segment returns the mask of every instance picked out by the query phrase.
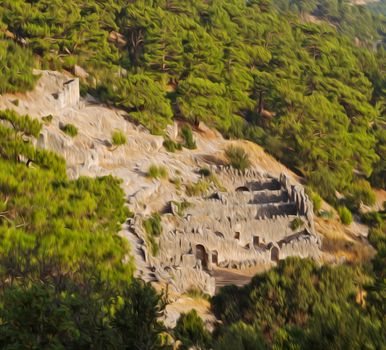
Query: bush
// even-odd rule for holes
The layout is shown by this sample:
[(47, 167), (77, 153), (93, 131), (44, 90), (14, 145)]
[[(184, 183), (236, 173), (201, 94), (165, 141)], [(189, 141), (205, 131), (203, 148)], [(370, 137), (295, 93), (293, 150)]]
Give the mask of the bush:
[(150, 178), (159, 179), (164, 179), (168, 177), (168, 173), (167, 168), (163, 166), (151, 165), (150, 166), (148, 170), (148, 175)]
[(158, 213), (153, 213), (150, 217), (144, 220), (142, 224), (145, 231), (147, 235), (147, 240), (151, 250), (153, 256), (156, 256), (158, 254), (159, 248), (156, 238), (157, 238), (162, 234), (162, 230), (161, 217)]
[(374, 211), (375, 212), (370, 212), (362, 214), (361, 217), (362, 222), (372, 227), (379, 227), (382, 225), (383, 221), (382, 214)]
[(66, 124), (60, 127), (60, 128), (63, 132), (72, 137), (74, 137), (78, 134), (78, 130), (77, 127), (72, 124)]
[(51, 114), (43, 117), (42, 116), (42, 121), (46, 124), (50, 124), (52, 122), (53, 118), (53, 117)]
[(341, 221), (344, 225), (348, 225), (351, 224), (352, 220), (353, 220), (351, 212), (347, 208), (347, 207), (342, 206), (338, 208), (338, 213)]
[(210, 169), (209, 169), (205, 167), (204, 167), (199, 170), (199, 174), (204, 177), (208, 177), (211, 176), (211, 172)]
[(191, 203), (187, 201), (185, 201), (179, 202), (175, 201), (170, 202), (175, 205), (177, 208), (177, 213), (179, 216), (183, 216), (186, 209), (190, 207), (191, 205)]
[(322, 203), (322, 199), (318, 193), (312, 192), (310, 197), (313, 204), (313, 208), (315, 213), (319, 213), (320, 209), (321, 211)]
[(240, 147), (230, 146), (225, 150), (225, 154), (227, 158), (230, 165), (234, 168), (243, 171), (250, 167), (251, 163), (248, 154)]
[(201, 180), (196, 183), (186, 185), (186, 192), (188, 196), (199, 196), (204, 194), (208, 191), (209, 187), (209, 183), (206, 181)]
[(196, 149), (197, 147), (195, 140), (194, 141), (192, 130), (190, 126), (188, 125), (183, 125), (181, 129), (181, 133), (180, 134), (184, 141), (183, 146), (188, 149)]
[(302, 219), (298, 217), (296, 217), (290, 224), (290, 228), (294, 231), (295, 231), (302, 227), (303, 225), (304, 227), (304, 223)]
[(211, 339), (210, 333), (206, 329), (203, 321), (198, 315), (194, 309), (187, 313), (182, 313), (180, 317), (177, 322), (176, 326), (174, 330), (175, 337), (183, 343), (178, 349), (185, 350), (193, 348), (206, 349), (210, 347)]
[(125, 135), (122, 131), (118, 130), (117, 130), (113, 132), (112, 137), (112, 144), (115, 146), (119, 146), (123, 145), (127, 143), (127, 139)]
[(164, 140), (163, 145), (166, 150), (173, 153), (177, 150), (181, 150), (182, 149), (182, 145), (179, 143), (172, 140), (168, 138)]
[(349, 190), (350, 194), (347, 197), (347, 202), (350, 209), (354, 210), (358, 210), (362, 204), (370, 206), (374, 204), (376, 199), (373, 191), (368, 181), (362, 179), (357, 181), (351, 186)]

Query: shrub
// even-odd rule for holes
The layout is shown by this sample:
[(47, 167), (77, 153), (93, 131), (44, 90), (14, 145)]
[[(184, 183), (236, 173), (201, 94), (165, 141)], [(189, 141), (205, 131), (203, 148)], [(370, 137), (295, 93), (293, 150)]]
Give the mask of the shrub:
[(187, 201), (178, 202), (174, 201), (170, 202), (175, 205), (177, 208), (177, 214), (182, 217), (185, 211), (185, 210), (191, 206), (191, 203)]
[(251, 165), (248, 154), (240, 147), (230, 146), (225, 150), (225, 154), (227, 158), (230, 165), (234, 168), (243, 171), (244, 171), (251, 166), (249, 165)]
[(370, 212), (362, 214), (361, 217), (362, 222), (372, 227), (379, 227), (382, 225), (383, 221), (382, 214), (374, 211), (375, 212)]
[(338, 213), (341, 221), (344, 225), (348, 225), (351, 224), (352, 220), (352, 215), (348, 208), (346, 207), (342, 206), (338, 208)]
[(209, 187), (209, 183), (206, 181), (201, 180), (196, 183), (186, 185), (186, 192), (188, 196), (197, 196), (205, 194), (208, 191)]
[(350, 194), (347, 197), (348, 206), (353, 210), (358, 210), (362, 204), (370, 206), (374, 204), (376, 199), (373, 191), (369, 182), (363, 179), (360, 179), (351, 186), (349, 190)]
[(322, 199), (320, 195), (314, 192), (311, 192), (310, 194), (310, 198), (313, 204), (313, 208), (315, 213), (319, 213), (320, 209), (321, 211), (322, 203)]
[(183, 146), (188, 149), (196, 149), (197, 147), (195, 140), (194, 141), (192, 130), (190, 126), (188, 125), (183, 125), (181, 129), (181, 133), (180, 134), (184, 141)]
[(204, 167), (199, 170), (199, 174), (204, 177), (208, 177), (211, 176), (212, 173), (211, 173), (210, 169), (206, 168), (208, 167)]
[(151, 164), (148, 170), (148, 175), (150, 178), (159, 179), (163, 179), (167, 178), (168, 174), (167, 168), (163, 166), (158, 166), (153, 164), (152, 166)]
[(290, 228), (294, 231), (298, 230), (300, 228), (304, 225), (304, 223), (302, 219), (298, 217), (296, 217), (290, 224)]
[(42, 116), (42, 121), (46, 124), (50, 124), (52, 122), (53, 118), (53, 117), (51, 114), (43, 117)]
[(152, 255), (155, 256), (158, 254), (159, 248), (156, 238), (160, 236), (162, 234), (162, 230), (161, 217), (158, 213), (153, 213), (150, 217), (144, 220), (142, 224), (145, 231), (147, 235), (147, 240), (149, 245), (151, 249)]
[(179, 143), (172, 140), (168, 138), (164, 140), (163, 145), (166, 150), (173, 153), (177, 150), (181, 150), (182, 149), (182, 145)]
[(175, 177), (172, 179), (170, 179), (170, 182), (175, 185), (175, 186), (178, 191), (181, 187), (182, 181), (180, 177)]
[(185, 350), (193, 348), (206, 349), (210, 347), (211, 339), (209, 332), (205, 328), (203, 320), (198, 316), (197, 312), (194, 309), (187, 313), (182, 313), (180, 317), (177, 322), (176, 326), (174, 330), (175, 337), (180, 340), (183, 344), (178, 349)]
[(115, 146), (119, 146), (123, 145), (127, 143), (127, 139), (125, 135), (122, 131), (118, 130), (115, 130), (112, 135), (112, 144)]
[(72, 137), (74, 137), (78, 134), (78, 130), (77, 127), (72, 124), (66, 124), (60, 127), (60, 128), (63, 132)]

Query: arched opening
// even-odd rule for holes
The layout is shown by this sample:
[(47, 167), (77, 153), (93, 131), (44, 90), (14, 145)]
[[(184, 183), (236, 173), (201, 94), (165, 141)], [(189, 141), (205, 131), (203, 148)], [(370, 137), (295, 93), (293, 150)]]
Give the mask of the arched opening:
[(253, 244), (254, 248), (258, 248), (260, 243), (259, 237), (257, 236), (253, 236)]
[(271, 261), (278, 262), (279, 260), (279, 249), (276, 247), (272, 247), (271, 252)]
[(234, 239), (239, 240), (240, 240), (240, 232), (235, 232)]
[(216, 265), (218, 265), (218, 252), (215, 250), (213, 250), (212, 253), (212, 263)]
[(217, 231), (216, 230), (215, 235), (219, 238), (224, 239), (225, 238), (223, 234), (221, 232)]
[(208, 267), (208, 256), (206, 252), (206, 250), (204, 246), (199, 244), (200, 245), (196, 245), (196, 259), (201, 261), (201, 265), (203, 269), (207, 269)]
[(236, 192), (250, 192), (249, 188), (245, 186), (241, 186), (237, 188), (236, 187)]

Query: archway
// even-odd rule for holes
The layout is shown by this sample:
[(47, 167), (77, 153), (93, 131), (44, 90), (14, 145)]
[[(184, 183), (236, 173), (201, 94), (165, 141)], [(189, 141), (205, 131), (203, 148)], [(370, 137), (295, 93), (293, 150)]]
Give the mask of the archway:
[(208, 255), (207, 255), (205, 247), (203, 245), (199, 244), (200, 245), (196, 245), (196, 259), (201, 261), (201, 265), (203, 269), (207, 269), (208, 267)]
[(219, 238), (224, 239), (225, 238), (223, 234), (221, 232), (217, 231), (216, 230), (215, 235)]
[(249, 188), (245, 186), (241, 186), (237, 188), (236, 187), (236, 192), (250, 192)]
[(259, 236), (253, 236), (253, 244), (254, 248), (258, 248), (260, 243), (259, 238)]
[(278, 262), (279, 260), (279, 250), (276, 246), (272, 247), (271, 252), (271, 261)]
[(212, 263), (216, 265), (218, 265), (218, 252), (215, 250), (213, 250), (212, 253)]

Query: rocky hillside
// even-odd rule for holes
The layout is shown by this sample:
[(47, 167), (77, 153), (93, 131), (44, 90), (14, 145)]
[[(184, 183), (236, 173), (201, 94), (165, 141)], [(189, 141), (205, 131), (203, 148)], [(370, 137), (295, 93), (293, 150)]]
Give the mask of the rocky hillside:
[[(181, 292), (195, 286), (213, 294), (214, 288), (213, 267), (244, 270), (250, 273), (264, 265), (289, 255), (312, 256), (321, 260), (329, 260), (343, 257), (351, 259), (364, 258), (370, 254), (370, 249), (358, 242), (356, 236), (367, 233), (364, 228), (354, 223), (350, 229), (344, 229), (336, 220), (316, 218), (316, 232), (314, 228), (312, 205), (306, 197), (299, 208), (291, 188), (299, 188), (299, 178), (266, 153), (258, 145), (245, 141), (229, 141), (202, 124), (193, 132), (197, 148), (193, 150), (183, 148), (176, 152), (168, 152), (163, 145), (164, 137), (152, 135), (144, 128), (129, 121), (125, 112), (102, 104), (90, 96), (80, 97), (78, 80), (68, 75), (51, 71), (39, 71), (41, 77), (35, 90), (24, 94), (7, 94), (0, 98), (0, 109), (13, 109), (22, 114), (28, 114), (44, 122), (44, 127), (36, 146), (50, 149), (64, 156), (67, 162), (69, 177), (113, 175), (121, 179), (130, 209), (135, 215), (121, 233), (130, 241), (137, 266), (137, 274), (146, 280), (172, 284), (176, 292)], [(249, 156), (253, 171), (247, 171), (246, 177), (237, 172), (230, 172), (223, 167), (228, 163), (224, 152), (230, 145), (242, 147)], [(159, 212), (161, 237), (153, 237), (145, 227)], [(176, 123), (167, 128), (167, 137), (174, 142), (181, 141), (180, 130), (182, 124)], [(126, 138), (126, 144), (113, 145), (113, 135), (119, 129)], [(336, 240), (351, 241), (349, 248), (335, 249), (336, 245), (327, 243)], [(321, 243), (317, 231), (325, 236), (324, 252), (320, 252)], [(70, 124), (78, 131), (71, 137), (66, 130)], [(310, 206), (311, 212), (301, 220), (305, 207)], [(152, 169), (162, 169), (162, 175), (151, 175)], [(178, 241), (177, 231), (181, 232), (185, 248)], [(291, 229), (297, 217), (301, 219), (299, 226)], [(292, 185), (281, 184), (283, 175)], [(283, 250), (276, 257), (273, 249)], [(211, 172), (203, 176), (202, 169)], [(218, 220), (217, 224), (210, 224), (211, 220)], [(304, 246), (303, 242), (314, 242)], [(309, 241), (309, 234), (315, 237)]]

